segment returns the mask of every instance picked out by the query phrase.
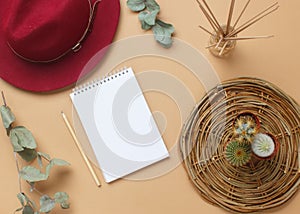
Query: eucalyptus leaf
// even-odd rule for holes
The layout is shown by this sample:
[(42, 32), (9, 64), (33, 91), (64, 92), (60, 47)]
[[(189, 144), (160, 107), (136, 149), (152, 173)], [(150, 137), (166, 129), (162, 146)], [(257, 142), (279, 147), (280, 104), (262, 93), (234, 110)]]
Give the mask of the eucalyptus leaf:
[(25, 195), (23, 193), (19, 193), (18, 192), (17, 197), (19, 200), (22, 206), (24, 207), (27, 201)]
[(145, 4), (147, 8), (147, 10), (151, 11), (150, 12), (154, 11), (158, 11), (158, 12), (160, 11), (160, 7), (155, 0), (146, 0)]
[(13, 145), (14, 144), (17, 143), (23, 147), (23, 148), (34, 149), (37, 147), (35, 140), (31, 132), (26, 128), (22, 126), (18, 126), (11, 129), (10, 134), (10, 138), (12, 142), (14, 141)]
[(46, 176), (48, 177), (50, 174), (51, 169), (54, 165), (61, 166), (65, 166), (70, 165), (67, 161), (60, 159), (55, 158), (49, 161), (51, 162), (46, 166)]
[(163, 29), (164, 27), (164, 30), (170, 34), (173, 34), (175, 30), (173, 26), (173, 25), (166, 23), (158, 19), (156, 22), (156, 24), (160, 25)]
[(55, 192), (54, 198), (56, 203), (60, 203), (61, 204), (67, 202), (69, 199), (69, 195), (65, 192), (57, 192), (56, 194)]
[(51, 199), (49, 196), (45, 195), (43, 195), (40, 199), (40, 212), (44, 212), (47, 213), (51, 211), (55, 206), (55, 200)]
[(26, 148), (22, 151), (18, 152), (18, 153), (22, 158), (23, 159), (28, 162), (32, 161), (33, 160), (37, 157), (37, 153), (35, 149), (28, 149)]
[(36, 208), (36, 203), (35, 205), (34, 201), (32, 201), (24, 192), (23, 194), (25, 197), (25, 199), (27, 203), (27, 205), (29, 205), (34, 208)]
[(14, 114), (13, 114), (8, 106), (2, 105), (0, 108), (1, 115), (3, 124), (6, 129), (8, 129), (15, 120), (15, 118)]
[(49, 177), (44, 174), (38, 169), (32, 166), (25, 166), (20, 170), (19, 174), (21, 178), (29, 182), (34, 182), (46, 180)]
[(70, 206), (69, 201), (68, 203), (69, 197), (69, 195), (67, 193), (63, 192), (56, 192), (54, 196), (55, 202), (60, 204), (61, 208), (66, 209), (68, 209)]
[(41, 168), (43, 167), (42, 158), (46, 159), (46, 160), (50, 161), (51, 158), (50, 155), (47, 154), (42, 152), (37, 152), (38, 163)]
[(146, 15), (144, 19), (145, 23), (151, 26), (155, 25), (156, 17), (159, 11), (155, 10)]
[(51, 160), (50, 163), (54, 165), (61, 166), (66, 166), (71, 164), (66, 161), (61, 159), (59, 159), (55, 158)]
[(141, 23), (141, 25), (142, 29), (147, 30), (149, 30), (152, 26), (148, 24), (145, 22), (145, 18), (148, 14), (148, 12), (144, 11), (143, 11), (139, 13), (139, 16), (138, 16)]
[(53, 166), (53, 164), (49, 163), (46, 167), (46, 173), (45, 171), (46, 177), (49, 177), (51, 169)]
[(64, 202), (60, 204), (61, 208), (64, 209), (69, 209), (70, 207), (70, 203), (66, 202)]
[(167, 48), (171, 47), (171, 46), (173, 42), (172, 38), (172, 34), (174, 31), (174, 27), (170, 24), (164, 22), (160, 20), (157, 20), (155, 25), (152, 28), (154, 35), (155, 38), (157, 42), (161, 44), (163, 47)]
[(145, 4), (145, 0), (129, 0), (127, 1), (127, 5), (132, 11), (136, 12), (144, 10), (146, 6)]
[(10, 141), (13, 147), (14, 152), (19, 152), (24, 150), (24, 148), (19, 144), (19, 140), (16, 134), (15, 134), (11, 132), (10, 133)]
[(22, 213), (23, 214), (34, 214), (34, 210), (33, 209), (30, 205), (26, 205), (23, 210)]

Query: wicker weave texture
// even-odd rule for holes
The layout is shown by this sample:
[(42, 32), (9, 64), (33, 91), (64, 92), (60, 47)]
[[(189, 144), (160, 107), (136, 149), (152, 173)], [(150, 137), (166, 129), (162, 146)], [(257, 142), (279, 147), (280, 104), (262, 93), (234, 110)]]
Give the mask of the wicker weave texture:
[[(217, 205), (231, 212), (238, 213), (248, 213), (257, 212), (282, 205), (294, 195), (299, 185), (299, 167), (300, 108), (296, 102), (273, 84), (256, 78), (239, 78), (224, 82), (211, 90), (206, 95), (196, 106), (183, 127), (180, 142), (181, 150), (187, 171), (193, 183), (200, 193), (202, 197), (212, 204)], [(237, 116), (245, 111), (255, 114), (259, 118), (261, 125), (260, 132), (271, 133), (276, 137), (280, 145), (278, 153), (271, 160), (259, 160), (253, 157), (248, 165), (240, 167), (235, 167), (229, 164), (224, 155), (225, 145), (233, 138), (232, 125)]]

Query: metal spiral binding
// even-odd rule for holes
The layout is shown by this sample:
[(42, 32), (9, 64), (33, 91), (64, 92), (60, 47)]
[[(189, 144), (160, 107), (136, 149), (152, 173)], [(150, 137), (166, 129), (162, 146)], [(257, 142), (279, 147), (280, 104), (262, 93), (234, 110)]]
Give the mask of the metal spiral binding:
[(115, 70), (102, 77), (95, 78), (94, 80), (88, 82), (78, 86), (73, 89), (72, 92), (74, 95), (75, 96), (83, 93), (94, 88), (106, 83), (126, 73), (128, 73), (127, 67), (123, 67), (123, 68)]

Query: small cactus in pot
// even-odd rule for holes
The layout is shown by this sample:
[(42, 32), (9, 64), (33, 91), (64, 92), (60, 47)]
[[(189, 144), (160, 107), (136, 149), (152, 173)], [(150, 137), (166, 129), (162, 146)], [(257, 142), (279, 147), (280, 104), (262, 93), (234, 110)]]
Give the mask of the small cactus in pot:
[(241, 142), (245, 141), (252, 142), (254, 137), (257, 133), (260, 127), (260, 123), (258, 119), (254, 114), (247, 112), (245, 113), (239, 114), (234, 122), (233, 127), (233, 133), (234, 137), (237, 141)]
[(249, 142), (243, 141), (244, 142), (239, 142), (236, 140), (235, 140), (228, 142), (225, 148), (225, 155), (226, 159), (230, 164), (234, 166), (239, 167), (246, 165), (251, 159), (252, 154), (251, 150), (251, 146)]
[(252, 150), (255, 156), (259, 158), (260, 159), (269, 159), (273, 157), (277, 153), (279, 146), (278, 142), (274, 136), (268, 133), (269, 134), (258, 133), (260, 134), (255, 135), (255, 136), (251, 145)]

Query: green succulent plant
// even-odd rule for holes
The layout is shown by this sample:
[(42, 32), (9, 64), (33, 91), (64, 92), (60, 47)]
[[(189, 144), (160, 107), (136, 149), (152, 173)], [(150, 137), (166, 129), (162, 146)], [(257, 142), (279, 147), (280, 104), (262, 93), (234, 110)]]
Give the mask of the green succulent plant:
[(255, 116), (250, 114), (245, 114), (239, 116), (234, 123), (233, 133), (236, 140), (240, 142), (246, 141), (251, 142), (252, 142), (254, 137), (257, 133), (259, 128), (259, 124), (257, 124)]
[(251, 159), (251, 147), (250, 143), (245, 141), (241, 142), (236, 141), (238, 140), (233, 140), (226, 145), (225, 152), (225, 156), (227, 161), (232, 165), (238, 167), (246, 165)]

